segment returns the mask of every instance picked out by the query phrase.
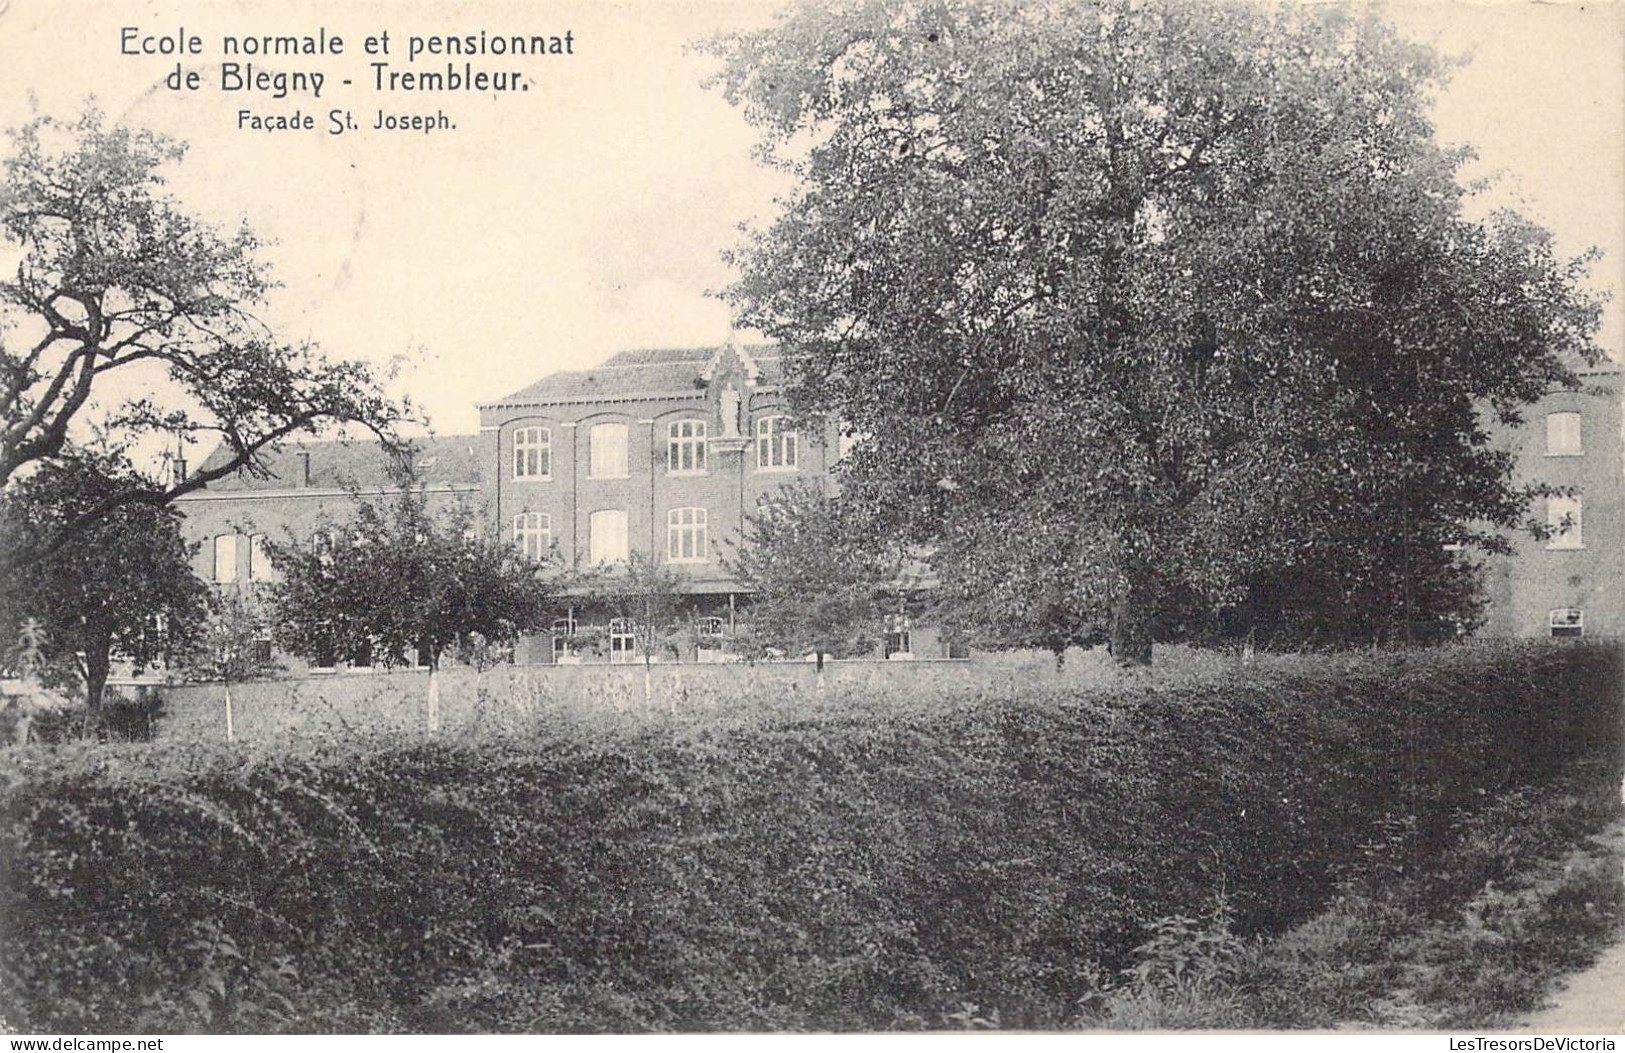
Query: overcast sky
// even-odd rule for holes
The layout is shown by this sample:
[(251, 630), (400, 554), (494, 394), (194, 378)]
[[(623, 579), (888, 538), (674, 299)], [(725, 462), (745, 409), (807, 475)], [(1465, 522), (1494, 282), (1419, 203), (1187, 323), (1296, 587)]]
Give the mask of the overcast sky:
[[(284, 285), (269, 314), (290, 336), (312, 336), (337, 355), (385, 360), (406, 353), (410, 364), (398, 384), (427, 410), (440, 433), (475, 429), (475, 403), (504, 395), (555, 369), (589, 366), (622, 348), (714, 344), (728, 333), (728, 311), (706, 294), (730, 279), (718, 254), (736, 241), (738, 223), (769, 217), (780, 180), (750, 157), (754, 134), (718, 94), (701, 89), (711, 61), (684, 51), (696, 36), (767, 22), (772, 5), (657, 2), (614, 4), (362, 3), (101, 2), (97, 0), (0, 0), (0, 126), (27, 119), (31, 95), (44, 113), (69, 115), (93, 92), (110, 117), (174, 134), (193, 143), (176, 192), (224, 222), (245, 218), (277, 242), (268, 252)], [(1472, 57), (1436, 109), (1442, 139), (1474, 143), (1483, 157), (1474, 174), (1507, 173), (1495, 201), (1516, 204), (1556, 232), (1561, 250), (1574, 255), (1595, 244), (1607, 253), (1594, 282), (1616, 296), (1602, 338), (1615, 356), (1625, 347), (1625, 134), (1625, 11), (1617, 4), (1389, 4), (1403, 30)], [(374, 94), (361, 39), (386, 28), (397, 45), (409, 33), (573, 33), (575, 55), (525, 60), (536, 87), (511, 97)], [(344, 58), (284, 60), (279, 68), (321, 70), (329, 75), (320, 100), (223, 93), (214, 87), (219, 35), (315, 31), (322, 26), (347, 38)], [(268, 134), (237, 130), (236, 110), (313, 113), (322, 127), (330, 108), (346, 107), (370, 127), (380, 99), (403, 110), (446, 108), (459, 128), (438, 134)], [(175, 59), (120, 56), (122, 27), (172, 36), (180, 29), (203, 36), (208, 55), (184, 63), (205, 72), (205, 91), (177, 95), (161, 85)]]

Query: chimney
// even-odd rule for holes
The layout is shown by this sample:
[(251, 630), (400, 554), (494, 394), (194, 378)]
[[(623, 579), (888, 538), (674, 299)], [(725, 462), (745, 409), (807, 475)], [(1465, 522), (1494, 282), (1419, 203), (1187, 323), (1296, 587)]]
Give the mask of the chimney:
[(188, 466), (184, 453), (177, 452), (171, 463), (174, 484), (179, 485), (185, 482), (188, 474)]
[(299, 475), (298, 486), (308, 488), (311, 484), (311, 454), (307, 451), (300, 451), (298, 455), (299, 465)]

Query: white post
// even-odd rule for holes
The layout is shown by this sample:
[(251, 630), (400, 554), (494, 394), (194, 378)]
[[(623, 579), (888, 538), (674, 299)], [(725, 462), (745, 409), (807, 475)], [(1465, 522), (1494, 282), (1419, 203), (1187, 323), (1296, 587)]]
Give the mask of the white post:
[(232, 701), (228, 682), (224, 682), (226, 734), (227, 742), (235, 741)]
[(429, 675), (427, 693), (427, 728), (430, 735), (436, 734), (439, 729), (439, 692), (438, 667), (431, 667)]

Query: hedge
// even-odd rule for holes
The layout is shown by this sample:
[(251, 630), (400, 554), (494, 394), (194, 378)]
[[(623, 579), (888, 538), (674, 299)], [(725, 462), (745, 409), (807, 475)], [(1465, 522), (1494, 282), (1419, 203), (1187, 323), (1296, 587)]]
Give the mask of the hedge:
[(1148, 681), (1112, 691), (849, 699), (819, 707), (761, 706), (700, 717), (606, 715), (523, 736), (447, 741), (395, 739), (278, 751), (185, 744), (80, 746), (10, 752), (0, 800), (0, 1015), (24, 1031), (588, 1031), (944, 1028), (988, 1017), (1007, 1027), (1052, 1028), (1071, 1018), (1092, 974), (1119, 967), (1156, 918), (1196, 913), (1222, 893), (1246, 932), (1278, 932), (1310, 915), (1363, 867), (1425, 865), (1485, 796), (1543, 780), (1574, 759), (1620, 759), (1620, 648), (1531, 644), (1304, 660), (1171, 684)]

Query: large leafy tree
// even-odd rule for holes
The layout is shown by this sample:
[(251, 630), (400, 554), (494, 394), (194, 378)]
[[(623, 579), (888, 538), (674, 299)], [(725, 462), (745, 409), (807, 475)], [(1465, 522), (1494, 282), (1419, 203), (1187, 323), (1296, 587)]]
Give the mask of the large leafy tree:
[[(177, 513), (170, 509), (128, 504), (117, 508), (48, 556), (11, 566), (0, 589), (0, 635), (14, 641), (25, 625), (33, 625), (44, 667), (57, 680), (82, 685), (90, 709), (99, 709), (115, 654), (126, 657), (136, 666), (184, 657), (200, 637), (207, 612), (208, 588), (192, 574), (191, 558), (196, 546), (184, 541)], [(123, 454), (73, 449), (13, 486), (0, 501), (0, 532), (8, 549), (28, 548), (119, 491), (144, 484)]]
[(786, 343), (789, 394), (802, 411), (835, 413), (873, 438), (847, 467), (846, 494), (935, 550), (938, 575), (986, 610), (1008, 606), (983, 590), (1017, 579), (1056, 582), (1042, 604), (1080, 637), (1102, 630), (1122, 662), (1149, 662), (1152, 637), (1192, 623), (1203, 610), (1242, 609), (1303, 567), (1367, 564), (1372, 550), (1420, 552), (1477, 525), (1467, 542), (1491, 549), (1524, 512), (1505, 457), (1490, 447), (1481, 412), (1517, 423), (1521, 405), (1575, 379), (1572, 363), (1593, 358), (1597, 304), (1577, 289), (1588, 260), (1559, 260), (1546, 233), (1509, 211), (1475, 219), (1460, 173), (1471, 152), (1437, 144), (1427, 107), (1448, 66), (1377, 20), (1336, 7), (1067, 0), (1056, 4), (851, 0), (834, 8), (803, 1), (766, 29), (716, 40), (722, 89), (762, 131), (764, 155), (798, 177), (778, 219), (735, 254), (742, 276), (730, 293), (741, 319)]
[(94, 109), (74, 123), (39, 117), (14, 132), (0, 187), (0, 253), (7, 261), (0, 278), (0, 487), (25, 467), (60, 460), (74, 435), (87, 436), (92, 426), (126, 440), (162, 434), (171, 442), (217, 445), (229, 454), (183, 480), (134, 479), (84, 510), (41, 543), (52, 548), (121, 504), (160, 504), (245, 468), (255, 469), (259, 451), (282, 439), (339, 422), (360, 424), (387, 438), (407, 410), (384, 396), (378, 375), (365, 363), (328, 360), (314, 345), (282, 342), (256, 315), (274, 286), (252, 230), (222, 231), (189, 212), (165, 190), (165, 172), (184, 158), (185, 145), (150, 132), (107, 126)]

